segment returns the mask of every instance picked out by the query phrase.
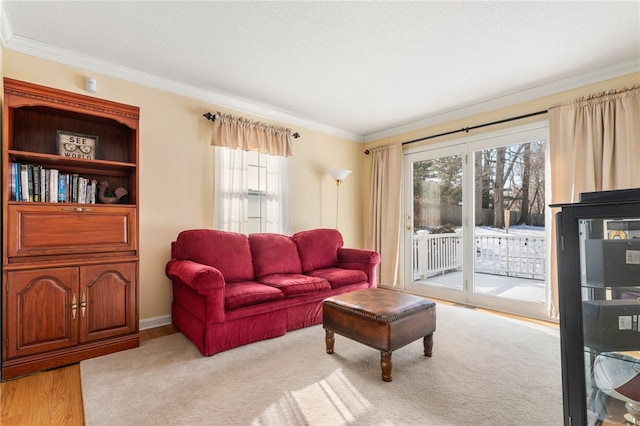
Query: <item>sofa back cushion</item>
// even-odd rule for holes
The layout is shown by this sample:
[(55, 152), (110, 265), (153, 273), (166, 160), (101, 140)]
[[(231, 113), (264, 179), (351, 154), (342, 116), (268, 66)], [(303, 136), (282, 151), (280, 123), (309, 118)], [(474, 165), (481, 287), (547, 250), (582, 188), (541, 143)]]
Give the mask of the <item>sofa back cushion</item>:
[(255, 277), (248, 237), (244, 234), (208, 229), (195, 229), (181, 232), (172, 246), (172, 257), (181, 260), (185, 259), (217, 268), (223, 275), (226, 281), (253, 280)]
[(293, 235), (292, 239), (296, 244), (302, 265), (303, 272), (311, 271), (317, 269), (337, 266), (338, 261), (337, 258), (338, 249), (343, 246), (343, 241), (342, 236), (338, 230), (322, 228), (299, 232)]
[(273, 274), (302, 273), (302, 268), (296, 245), (289, 236), (279, 234), (267, 233), (255, 233), (248, 236), (255, 272), (257, 277), (261, 277)]

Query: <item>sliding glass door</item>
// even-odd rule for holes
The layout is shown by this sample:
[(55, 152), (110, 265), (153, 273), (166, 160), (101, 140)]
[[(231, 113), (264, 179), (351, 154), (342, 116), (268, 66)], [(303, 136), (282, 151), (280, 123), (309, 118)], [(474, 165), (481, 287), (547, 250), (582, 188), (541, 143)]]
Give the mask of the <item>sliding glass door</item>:
[(474, 138), (465, 138), (450, 144), (410, 151), (405, 156), (404, 249), (404, 286), (407, 291), (432, 297), (536, 317), (547, 318), (547, 220), (545, 194), (547, 194), (545, 177), (547, 124), (540, 123)]
[(428, 150), (408, 155), (405, 159), (405, 180), (410, 187), (405, 199), (405, 281), (407, 289), (419, 293), (424, 292), (437, 297), (456, 301), (465, 300), (465, 289), (463, 273), (464, 256), (463, 245), (463, 213), (464, 169), (463, 164), (466, 153), (459, 147)]

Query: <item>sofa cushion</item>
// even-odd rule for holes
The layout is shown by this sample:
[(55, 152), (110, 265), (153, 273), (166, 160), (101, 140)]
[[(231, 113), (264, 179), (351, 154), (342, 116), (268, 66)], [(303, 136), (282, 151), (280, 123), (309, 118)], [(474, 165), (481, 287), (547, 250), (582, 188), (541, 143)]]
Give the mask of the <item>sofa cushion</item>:
[(215, 267), (221, 272), (227, 282), (254, 280), (254, 271), (249, 243), (247, 236), (243, 234), (207, 229), (195, 229), (181, 232), (172, 246), (172, 256), (177, 259), (187, 259), (199, 263)]
[(332, 289), (334, 289), (357, 283), (368, 282), (368, 278), (366, 273), (360, 270), (345, 269), (333, 267), (330, 267), (307, 272), (307, 275), (326, 279), (330, 284)]
[(302, 265), (303, 273), (317, 269), (337, 266), (337, 250), (343, 246), (343, 240), (339, 231), (335, 229), (328, 229), (324, 228), (298, 232), (291, 237), (296, 244)]
[(253, 305), (281, 300), (285, 298), (284, 293), (276, 288), (271, 286), (265, 285), (252, 281), (237, 282), (229, 283), (225, 286), (225, 310), (231, 310)]
[(273, 274), (258, 278), (259, 282), (278, 289), (284, 293), (287, 298), (291, 297), (302, 296), (331, 290), (331, 286), (325, 279), (298, 274)]
[(291, 238), (285, 235), (269, 233), (255, 233), (248, 236), (256, 276), (260, 277), (273, 274), (302, 273), (302, 268), (297, 247)]

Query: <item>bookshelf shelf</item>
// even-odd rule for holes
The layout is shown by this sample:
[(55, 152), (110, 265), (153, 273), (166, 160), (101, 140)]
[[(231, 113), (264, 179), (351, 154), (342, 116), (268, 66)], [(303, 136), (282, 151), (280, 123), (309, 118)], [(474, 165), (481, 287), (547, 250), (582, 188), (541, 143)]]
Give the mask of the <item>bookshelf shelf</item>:
[(124, 172), (129, 172), (137, 168), (136, 164), (132, 163), (94, 159), (83, 159), (69, 158), (57, 155), (45, 154), (34, 152), (13, 150), (9, 150), (8, 154), (13, 161), (29, 163), (38, 163), (43, 165), (47, 165), (72, 169), (84, 169), (108, 172), (108, 171), (121, 170)]

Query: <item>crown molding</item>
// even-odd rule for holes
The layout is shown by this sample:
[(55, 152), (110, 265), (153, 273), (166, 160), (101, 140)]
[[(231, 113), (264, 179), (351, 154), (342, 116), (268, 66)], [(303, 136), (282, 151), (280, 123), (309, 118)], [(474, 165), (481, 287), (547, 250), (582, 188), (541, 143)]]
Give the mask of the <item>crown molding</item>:
[(502, 108), (569, 90), (640, 71), (640, 57), (636, 57), (626, 61), (550, 82), (534, 87), (483, 101), (477, 103), (446, 111), (398, 126), (363, 136), (363, 142), (365, 143), (421, 129), (443, 123)]
[(6, 42), (12, 35), (11, 25), (7, 13), (5, 0), (1, 0), (0, 3), (0, 35), (2, 38), (2, 42), (4, 46)]
[(209, 91), (161, 77), (67, 50), (11, 34), (8, 20), (5, 19), (4, 0), (0, 5), (1, 22), (2, 27), (0, 31), (5, 49), (56, 62), (132, 82), (138, 84), (204, 101), (215, 105), (245, 112), (272, 120), (283, 122), (292, 127), (299, 126), (354, 141), (362, 143), (362, 135), (319, 123), (243, 99), (220, 93)]

